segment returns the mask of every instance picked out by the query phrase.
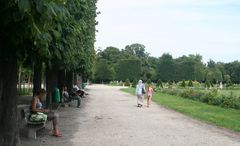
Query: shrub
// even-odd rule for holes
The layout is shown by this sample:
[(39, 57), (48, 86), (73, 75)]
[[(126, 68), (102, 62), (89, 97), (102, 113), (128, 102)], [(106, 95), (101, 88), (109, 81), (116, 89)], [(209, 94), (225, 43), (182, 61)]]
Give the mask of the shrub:
[(232, 87), (233, 85), (234, 84), (230, 81), (232, 80), (228, 81), (226, 84), (226, 87)]
[(163, 87), (163, 85), (161, 80), (159, 79), (157, 82), (157, 88), (161, 87), (162, 89)]
[(168, 87), (171, 88), (172, 88), (173, 82), (172, 81), (168, 81)]
[(193, 87), (193, 83), (191, 79), (188, 84), (189, 87)]
[(223, 101), (223, 100), (222, 96), (212, 96), (208, 97), (208, 104), (213, 105), (221, 105)]
[(185, 89), (186, 85), (185, 80), (183, 80), (181, 84), (181, 87), (184, 87)]
[(138, 83), (136, 79), (134, 79), (132, 83), (132, 87), (136, 87), (137, 83)]
[(237, 97), (233, 95), (233, 93), (231, 93), (231, 95), (228, 96), (224, 95), (220, 95), (218, 90), (216, 89), (211, 90), (207, 92), (201, 92), (200, 90), (190, 89), (185, 90), (171, 89), (161, 89), (161, 92), (167, 94), (178, 96), (183, 97), (181, 98), (186, 98), (194, 100), (198, 100), (205, 103), (212, 105), (221, 106), (227, 108), (229, 108), (240, 109), (240, 97)]
[(126, 86), (130, 86), (130, 82), (129, 79), (126, 79), (124, 86), (125, 85)]
[(197, 90), (189, 89), (191, 90), (186, 90), (181, 93), (180, 95), (181, 97), (188, 98), (194, 100), (199, 100), (200, 98), (200, 97), (204, 96), (204, 93), (201, 92)]
[(210, 88), (211, 84), (211, 83), (208, 79), (205, 83), (205, 87), (208, 88)]
[(151, 83), (151, 80), (149, 78), (146, 83), (148, 85), (152, 84)]
[(193, 81), (193, 86), (196, 87), (201, 87), (201, 83), (197, 81)]
[(161, 92), (164, 93), (172, 95), (178, 95), (176, 96), (180, 95), (181, 91), (180, 90), (172, 89), (162, 89)]
[(228, 96), (223, 95), (223, 101), (221, 105), (223, 107), (227, 108), (231, 108), (240, 109), (240, 98), (233, 95), (232, 91), (231, 94)]
[(32, 93), (32, 88), (25, 88), (19, 89), (18, 87), (17, 91), (17, 95), (31, 95)]
[(209, 98), (207, 97), (209, 97), (206, 93), (205, 95), (200, 97), (200, 101), (206, 103), (208, 103)]
[(124, 86), (124, 84), (121, 80), (118, 85), (120, 86)]
[(235, 108), (236, 103), (235, 105), (235, 103), (237, 99), (236, 97), (228, 96), (223, 96), (224, 98), (223, 97), (223, 101), (221, 105), (221, 106), (227, 108)]

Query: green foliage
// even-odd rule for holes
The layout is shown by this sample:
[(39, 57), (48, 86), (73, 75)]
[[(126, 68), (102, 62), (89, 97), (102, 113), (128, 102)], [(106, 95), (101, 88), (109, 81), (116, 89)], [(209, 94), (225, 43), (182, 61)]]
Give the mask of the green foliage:
[(32, 95), (32, 89), (30, 88), (21, 88), (23, 89), (18, 88), (17, 91), (17, 95), (19, 96), (28, 95)]
[(162, 89), (161, 92), (167, 94), (178, 96), (183, 97), (181, 98), (186, 98), (203, 102), (207, 104), (219, 106), (223, 107), (228, 108), (240, 109), (240, 97), (238, 96), (233, 95), (233, 93), (229, 94), (231, 95), (220, 94), (218, 90), (216, 89), (204, 92), (199, 90), (191, 89), (182, 90), (176, 89)]
[(204, 95), (202, 92), (196, 90), (190, 89), (189, 90), (185, 90), (182, 92), (180, 94), (181, 97), (188, 98), (194, 100), (200, 100), (198, 99)]
[[(174, 96), (166, 94), (160, 93), (155, 93), (155, 95), (152, 100), (162, 105), (166, 106), (184, 114), (188, 115), (197, 119), (204, 121), (224, 127), (237, 131), (240, 131), (240, 124), (239, 122), (240, 118), (239, 114), (239, 110), (231, 109), (227, 109), (215, 106), (209, 105), (196, 101), (187, 99), (179, 98), (179, 96)], [(135, 93), (135, 89), (133, 88), (128, 88), (124, 89), (121, 89), (125, 92), (131, 93), (133, 96)]]
[(231, 82), (231, 78), (230, 75), (224, 75), (224, 82), (229, 83), (227, 82)]
[(68, 70), (72, 70), (79, 72), (85, 76), (89, 76), (93, 72), (92, 70), (95, 56), (94, 45), (95, 40), (96, 10), (96, 0), (83, 1), (81, 0), (70, 0), (72, 1), (60, 0), (49, 1), (41, 0), (34, 1), (24, 0), (17, 1), (11, 1), (7, 3), (1, 3), (0, 10), (1, 8), (1, 14), (5, 17), (0, 17), (0, 32), (2, 35), (0, 43), (2, 47), (0, 58), (12, 56), (13, 58), (17, 58), (21, 61), (27, 57), (33, 63), (36, 59), (40, 59), (53, 66), (59, 66)]
[(235, 62), (227, 63), (225, 64), (224, 67), (226, 71), (226, 74), (229, 75), (230, 75), (231, 79), (232, 82), (235, 83), (240, 83), (240, 62), (238, 61), (233, 61)]
[(227, 108), (231, 108), (240, 109), (240, 97), (238, 97), (234, 96), (231, 92), (230, 96), (224, 96), (222, 97), (222, 101), (221, 106)]
[(146, 83), (148, 84), (148, 85), (152, 83), (150, 79), (148, 79)]
[(230, 81), (229, 80), (226, 84), (226, 87), (232, 87), (233, 85), (234, 84)]
[[(141, 65), (141, 72), (140, 77), (144, 80), (150, 79), (155, 82), (159, 79), (167, 83), (169, 80), (173, 80), (177, 82), (185, 80), (189, 80), (201, 82), (205, 80), (209, 80), (211, 84), (220, 82), (227, 83), (223, 75), (229, 75), (233, 83), (240, 83), (240, 78), (239, 69), (240, 63), (237, 61), (230, 63), (225, 64), (220, 62), (216, 63), (211, 59), (208, 63), (206, 67), (202, 60), (202, 56), (198, 55), (187, 55), (189, 56), (184, 55), (178, 58), (173, 59), (172, 55), (165, 53), (159, 58), (149, 56), (149, 53), (145, 52), (145, 46), (141, 44), (132, 44), (127, 46), (121, 50), (117, 48), (113, 47), (107, 47), (104, 51), (99, 50), (97, 54), (97, 60), (102, 58), (108, 60), (108, 63), (114, 68), (115, 72), (118, 72), (118, 64), (119, 60), (130, 59), (136, 59), (140, 60)], [(194, 88), (195, 86), (194, 82), (193, 84)], [(187, 87), (187, 82), (185, 82)], [(199, 86), (199, 84), (196, 85)]]
[(156, 86), (158, 87), (156, 88), (163, 88), (163, 84), (161, 80), (159, 79), (157, 82)]
[(188, 84), (189, 87), (193, 87), (193, 83), (191, 79)]
[(116, 76), (118, 80), (122, 80), (131, 79), (129, 80), (139, 79), (141, 74), (141, 64), (140, 60), (132, 59), (124, 59), (126, 60), (121, 60), (118, 62)]
[(173, 83), (170, 79), (168, 82), (168, 87), (171, 88), (172, 88), (173, 84)]
[(100, 58), (108, 60), (108, 62), (112, 64), (116, 64), (121, 58), (122, 60), (122, 55), (120, 50), (118, 48), (114, 47), (108, 47), (103, 51), (99, 50), (98, 54), (97, 52), (97, 56), (100, 60)]
[(159, 59), (158, 67), (157, 68), (158, 78), (165, 82), (170, 81), (168, 80), (173, 80), (174, 78), (174, 61), (171, 55), (169, 54), (163, 54)]
[(114, 75), (114, 71), (113, 68), (112, 68), (108, 65), (106, 60), (100, 60), (100, 61), (96, 63), (95, 76), (95, 80), (99, 82), (108, 82), (112, 80), (113, 80)]
[(181, 83), (181, 87), (184, 87), (185, 89), (186, 85), (185, 81), (184, 79)]
[(134, 79), (132, 83), (132, 87), (134, 87), (135, 88), (138, 83), (137, 79)]
[(216, 68), (212, 69), (213, 68), (209, 68), (207, 71), (206, 79), (210, 81), (211, 82), (215, 82), (215, 83), (219, 81), (220, 81), (224, 80), (222, 79), (222, 75), (220, 70)]
[(124, 86), (125, 85), (126, 86), (130, 86), (131, 84), (129, 79), (126, 79)]
[(208, 79), (205, 83), (205, 87), (208, 88), (210, 88), (211, 87), (211, 83)]

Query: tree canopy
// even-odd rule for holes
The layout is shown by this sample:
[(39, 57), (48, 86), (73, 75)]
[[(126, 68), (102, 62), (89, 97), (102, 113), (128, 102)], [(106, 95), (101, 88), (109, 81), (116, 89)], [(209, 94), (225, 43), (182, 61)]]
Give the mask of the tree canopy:
[[(187, 56), (185, 55), (177, 58), (173, 58), (171, 54), (166, 53), (162, 54), (159, 58), (151, 56), (145, 50), (145, 46), (136, 42), (135, 44), (128, 45), (123, 49), (119, 49), (115, 47), (108, 47), (104, 50), (99, 50), (96, 56), (97, 60), (101, 59), (105, 59), (107, 63), (115, 72), (114, 80), (124, 80), (128, 79), (133, 80), (133, 78), (130, 74), (133, 64), (128, 70), (121, 66), (123, 60), (139, 60), (141, 69), (140, 74), (135, 77), (135, 79), (143, 79), (145, 82), (149, 79), (156, 82), (159, 80), (166, 82), (189, 80), (193, 81), (194, 80), (201, 82), (207, 81), (213, 83), (224, 82), (228, 82), (240, 83), (240, 62), (236, 61), (229, 63), (216, 62), (211, 60), (205, 64), (202, 59), (202, 56), (198, 54), (195, 55), (191, 54)], [(118, 68), (122, 68), (123, 72), (122, 71)]]
[[(33, 69), (34, 79), (34, 86), (41, 88), (41, 73), (44, 72), (44, 76), (46, 76), (47, 88), (50, 102), (52, 90), (56, 87), (63, 86), (58, 83), (63, 82), (65, 79), (69, 79), (68, 84), (73, 78), (73, 74), (79, 74), (85, 78), (90, 78), (93, 74), (93, 69), (95, 58), (95, 53), (94, 46), (97, 21), (96, 20), (97, 13), (96, 0), (17, 0), (19, 1), (11, 0), (0, 1), (0, 52), (0, 67), (5, 69), (0, 71), (0, 145), (19, 145), (19, 134), (16, 115), (16, 100), (17, 74), (19, 65), (23, 64)], [(46, 67), (43, 72), (42, 63)], [(39, 85), (35, 84), (38, 80)], [(4, 127), (12, 127), (8, 129)], [(70, 77), (64, 77), (68, 75)]]

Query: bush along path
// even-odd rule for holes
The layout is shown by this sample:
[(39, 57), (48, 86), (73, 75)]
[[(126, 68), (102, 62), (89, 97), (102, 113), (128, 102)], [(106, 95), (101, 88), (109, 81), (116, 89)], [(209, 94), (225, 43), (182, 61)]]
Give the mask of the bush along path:
[(226, 108), (240, 109), (240, 97), (236, 95), (233, 94), (233, 92), (229, 92), (229, 94), (221, 94), (219, 90), (217, 89), (208, 90), (206, 91), (194, 89), (160, 89), (162, 90), (158, 90), (162, 93), (178, 96), (184, 98), (186, 98), (202, 102), (212, 105), (220, 106)]

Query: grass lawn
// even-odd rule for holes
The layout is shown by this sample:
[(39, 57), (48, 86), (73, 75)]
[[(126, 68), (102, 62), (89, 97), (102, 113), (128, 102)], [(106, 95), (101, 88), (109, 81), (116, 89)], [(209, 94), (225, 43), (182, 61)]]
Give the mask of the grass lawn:
[(240, 90), (221, 90), (220, 93), (224, 95), (230, 95), (232, 91), (233, 95), (238, 96), (240, 96)]
[[(157, 103), (165, 106), (175, 110), (184, 114), (200, 120), (209, 123), (235, 131), (240, 132), (240, 110), (228, 109), (210, 105), (196, 101), (190, 100), (191, 99), (186, 99), (179, 97), (166, 94), (159, 93), (155, 93), (153, 97), (153, 101)], [(135, 94), (135, 89), (133, 88), (127, 88), (125, 89), (120, 89), (123, 91), (128, 93)]]

